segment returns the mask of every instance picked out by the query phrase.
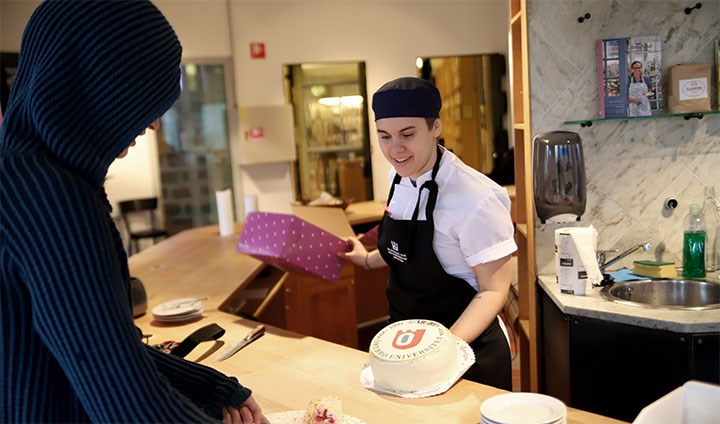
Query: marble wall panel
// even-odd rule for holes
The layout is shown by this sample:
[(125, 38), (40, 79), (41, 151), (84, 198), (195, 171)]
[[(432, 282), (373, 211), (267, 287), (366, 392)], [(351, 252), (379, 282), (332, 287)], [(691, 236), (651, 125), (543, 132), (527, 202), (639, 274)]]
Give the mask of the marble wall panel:
[[(692, 4), (678, 0), (529, 0), (528, 8), (532, 135), (554, 130), (574, 131), (580, 135), (583, 142), (588, 182), (588, 201), (586, 212), (580, 222), (569, 224), (536, 224), (536, 260), (538, 273), (554, 273), (554, 230), (563, 226), (594, 225), (599, 231), (599, 248), (623, 250), (646, 241), (653, 243), (654, 249), (648, 254), (635, 253), (619, 264), (629, 266), (637, 258), (682, 262), (682, 221), (691, 202), (703, 202), (704, 186), (715, 186), (720, 193), (720, 115), (706, 115), (703, 120), (675, 118), (598, 123), (588, 128), (563, 123), (568, 120), (591, 119), (598, 116), (597, 70), (595, 49), (597, 39), (658, 34), (662, 40), (662, 70), (665, 82), (669, 65), (690, 62), (713, 63), (713, 41), (720, 36), (720, 0), (703, 1), (703, 7), (686, 16), (683, 9)], [(667, 197), (676, 197), (681, 206), (671, 213), (662, 207)], [(580, 25), (577, 18), (587, 12), (593, 16)], [(717, 93), (714, 86), (712, 96), (714, 103)]]

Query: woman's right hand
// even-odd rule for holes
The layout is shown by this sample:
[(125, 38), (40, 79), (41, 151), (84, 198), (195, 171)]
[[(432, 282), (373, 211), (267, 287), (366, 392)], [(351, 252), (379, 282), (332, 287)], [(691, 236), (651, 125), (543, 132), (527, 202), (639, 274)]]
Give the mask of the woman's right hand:
[(358, 266), (364, 267), (366, 258), (368, 256), (368, 252), (362, 243), (355, 237), (350, 237), (346, 239), (349, 246), (351, 245), (351, 250), (347, 251), (341, 251), (337, 253), (338, 257), (351, 261), (354, 264)]

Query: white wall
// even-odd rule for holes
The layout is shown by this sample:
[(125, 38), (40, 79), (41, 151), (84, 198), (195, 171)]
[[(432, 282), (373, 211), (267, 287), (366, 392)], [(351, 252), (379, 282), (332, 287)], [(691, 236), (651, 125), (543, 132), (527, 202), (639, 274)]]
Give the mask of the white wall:
[[(230, 57), (233, 51), (235, 99), (240, 107), (284, 104), (282, 64), (321, 61), (365, 61), (368, 93), (372, 93), (385, 82), (400, 76), (415, 75), (415, 57), (507, 52), (508, 3), (504, 0), (377, 1), (328, 0), (322, 1), (256, 1), (232, 0), (229, 4), (222, 0), (157, 0), (156, 3), (176, 30), (183, 46), (184, 61)], [(235, 192), (238, 201), (245, 194), (258, 194), (259, 209), (288, 212), (292, 195), (290, 163), (238, 167)], [(112, 166), (107, 190), (112, 199), (132, 198), (149, 193), (159, 194), (157, 159), (142, 156), (155, 155), (152, 141), (136, 145), (132, 155)], [(20, 34), (37, 2), (33, 0), (1, 0), (0, 5), (0, 47), (5, 51), (18, 51), (20, 43)], [(374, 195), (377, 200), (387, 198), (387, 176), (390, 168), (377, 147), (377, 138), (371, 125), (371, 140)], [(250, 60), (249, 42), (265, 42), (267, 55), (265, 60)]]
[(38, 0), (2, 0), (0, 3), (0, 49), (5, 52), (17, 52), (21, 43), (21, 37), (24, 29), (30, 16), (34, 10), (41, 2)]
[(116, 204), (120, 201), (139, 198), (154, 197), (160, 193), (159, 168), (157, 149), (157, 141), (154, 131), (148, 130), (145, 135), (136, 138), (136, 146), (130, 148), (126, 157), (114, 161), (109, 168), (106, 180), (104, 185), (110, 202), (114, 209), (113, 216), (120, 215)]
[[(507, 55), (508, 4), (503, 0), (465, 1), (233, 1), (231, 9), (237, 96), (241, 106), (280, 104), (284, 101), (282, 64), (321, 61), (365, 61), (369, 96), (386, 81), (402, 76), (416, 75), (415, 58), (419, 56), (432, 56), (499, 52)], [(291, 194), (289, 166), (285, 165), (264, 166), (262, 170), (246, 170), (244, 189), (249, 190), (277, 185), (275, 180), (281, 180), (289, 201)], [(375, 199), (385, 199), (388, 191), (387, 177), (390, 167), (379, 151), (376, 135), (371, 124), (371, 140), (374, 195)], [(267, 194), (260, 194), (260, 209), (277, 209), (288, 204), (277, 191), (269, 200)], [(265, 42), (267, 58), (263, 60), (250, 59), (249, 43)]]

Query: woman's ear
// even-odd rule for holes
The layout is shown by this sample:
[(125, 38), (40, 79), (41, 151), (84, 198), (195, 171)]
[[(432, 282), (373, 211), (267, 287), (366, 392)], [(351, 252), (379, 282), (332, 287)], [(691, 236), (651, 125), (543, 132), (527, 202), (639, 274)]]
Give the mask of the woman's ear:
[(442, 132), (443, 127), (442, 124), (441, 120), (439, 118), (434, 121), (433, 126), (433, 134), (435, 139), (439, 138)]

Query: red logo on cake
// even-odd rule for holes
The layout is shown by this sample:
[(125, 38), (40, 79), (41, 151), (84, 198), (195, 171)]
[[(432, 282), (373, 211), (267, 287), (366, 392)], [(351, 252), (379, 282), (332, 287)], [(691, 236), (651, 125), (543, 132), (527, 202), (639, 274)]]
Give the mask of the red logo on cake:
[(392, 346), (397, 349), (408, 349), (413, 347), (417, 345), (422, 339), (426, 329), (419, 329), (417, 330), (399, 330), (396, 334), (394, 339), (392, 343)]

